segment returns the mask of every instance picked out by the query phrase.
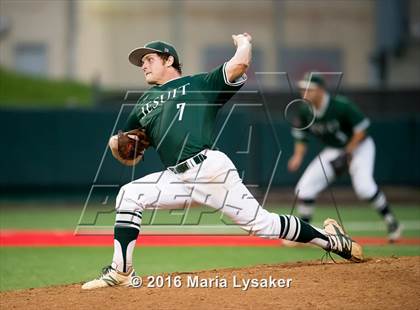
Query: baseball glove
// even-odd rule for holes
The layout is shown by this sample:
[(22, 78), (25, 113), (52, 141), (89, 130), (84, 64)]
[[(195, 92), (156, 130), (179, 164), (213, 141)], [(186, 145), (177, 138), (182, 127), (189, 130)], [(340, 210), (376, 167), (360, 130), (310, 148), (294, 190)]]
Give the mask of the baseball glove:
[(124, 160), (131, 160), (135, 159), (144, 154), (144, 150), (151, 144), (148, 138), (144, 129), (136, 129), (126, 132), (118, 131), (118, 153), (120, 157)]
[(330, 161), (331, 166), (332, 166), (334, 171), (336, 175), (337, 176), (341, 175), (347, 171), (349, 167), (349, 165), (351, 158), (351, 154), (344, 152), (337, 157), (334, 160)]

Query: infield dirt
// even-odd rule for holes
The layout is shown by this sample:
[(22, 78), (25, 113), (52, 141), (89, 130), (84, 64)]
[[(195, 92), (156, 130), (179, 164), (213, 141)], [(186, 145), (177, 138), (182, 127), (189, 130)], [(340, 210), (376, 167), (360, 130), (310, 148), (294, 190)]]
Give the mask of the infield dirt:
[[(91, 291), (82, 291), (79, 284), (2, 292), (0, 294), (0, 309), (148, 309), (306, 309), (310, 308), (321, 309), (420, 309), (420, 257), (402, 257), (400, 258), (372, 258), (365, 262), (358, 264), (343, 262), (338, 263), (302, 262), (274, 265), (263, 265), (245, 268), (212, 270), (190, 273), (165, 274), (164, 279), (169, 275), (172, 281), (179, 275), (182, 287), (178, 288), (173, 287), (169, 288), (166, 280), (164, 288), (147, 288), (148, 278), (143, 276), (143, 288), (108, 288)], [(235, 277), (237, 286), (242, 280), (257, 279), (253, 282), (264, 286), (264, 279), (268, 279), (292, 279), (289, 288), (251, 288), (243, 290), (244, 286), (235, 288), (233, 281)], [(208, 279), (214, 279), (212, 288), (196, 288), (188, 287), (188, 278), (207, 282)], [(215, 285), (224, 286), (222, 278), (226, 280), (228, 288), (216, 288)], [(190, 285), (196, 282), (190, 281)]]

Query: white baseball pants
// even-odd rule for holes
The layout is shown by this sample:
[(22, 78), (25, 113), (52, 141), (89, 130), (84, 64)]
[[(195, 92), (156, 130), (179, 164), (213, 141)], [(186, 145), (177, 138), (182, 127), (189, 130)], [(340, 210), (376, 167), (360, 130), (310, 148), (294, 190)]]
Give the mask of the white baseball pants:
[[(318, 156), (316, 156), (308, 166), (297, 184), (295, 191), (299, 199), (304, 200), (314, 200), (322, 190), (335, 180), (335, 174), (330, 162), (338, 156), (342, 150), (337, 148), (325, 147)], [(349, 173), (351, 177), (353, 187), (358, 197), (363, 200), (369, 199), (374, 196), (378, 189), (378, 187), (373, 177), (374, 164), (375, 160), (375, 145), (372, 138), (368, 137), (354, 150), (351, 162), (349, 168)]]
[[(205, 150), (201, 152), (208, 157), (203, 162), (183, 173), (177, 174), (167, 170), (151, 174), (122, 186), (118, 194), (116, 207), (117, 211), (141, 212), (146, 209), (174, 209), (197, 205), (205, 205), (218, 210), (231, 219), (242, 228), (251, 233), (265, 238), (278, 239), (280, 232), (280, 220), (278, 215), (264, 210), (242, 182), (232, 161), (223, 152), (211, 150)], [(129, 221), (137, 220), (140, 226), (140, 219), (134, 219), (128, 214), (118, 214), (116, 220)]]

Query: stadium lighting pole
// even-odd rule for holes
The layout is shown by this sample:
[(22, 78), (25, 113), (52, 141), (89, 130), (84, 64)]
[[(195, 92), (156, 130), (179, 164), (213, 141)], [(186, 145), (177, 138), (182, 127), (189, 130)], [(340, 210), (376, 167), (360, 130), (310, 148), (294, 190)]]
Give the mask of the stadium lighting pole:
[(76, 54), (76, 45), (77, 23), (77, 4), (75, 0), (67, 0), (67, 37), (66, 39), (67, 53), (66, 74), (69, 79), (75, 79)]

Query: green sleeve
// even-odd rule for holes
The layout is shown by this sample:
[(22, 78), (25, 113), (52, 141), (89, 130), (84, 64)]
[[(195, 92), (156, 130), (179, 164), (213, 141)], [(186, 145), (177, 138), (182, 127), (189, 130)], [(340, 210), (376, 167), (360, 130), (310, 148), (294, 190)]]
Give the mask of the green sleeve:
[(302, 108), (300, 110), (299, 108), (299, 113), (293, 118), (292, 123), (292, 127), (291, 132), (293, 139), (294, 137), (295, 142), (306, 143), (308, 142), (308, 128), (302, 129), (299, 128), (304, 128), (309, 123), (308, 118), (308, 112), (306, 109)]
[(139, 121), (137, 114), (137, 106), (135, 106), (129, 115), (127, 119), (123, 130), (126, 132), (131, 130), (140, 128), (141, 127)]
[(243, 76), (232, 82), (228, 81), (226, 73), (226, 63), (217, 67), (203, 76), (204, 80), (211, 89), (219, 91), (226, 90), (234, 90), (232, 91), (238, 90), (242, 87), (245, 82), (247, 78), (245, 74)]
[(232, 82), (228, 81), (225, 69), (226, 67), (226, 62), (213, 70), (207, 73), (201, 74), (200, 77), (206, 96), (209, 100), (211, 102), (225, 103), (243, 86), (247, 79), (247, 77), (245, 74), (236, 80)]
[(363, 131), (368, 129), (370, 125), (370, 121), (369, 120), (361, 111), (356, 105), (348, 101), (343, 103), (344, 110), (344, 114), (343, 117), (348, 124), (353, 130), (353, 132), (358, 132)]
[(127, 119), (123, 129), (125, 132), (128, 131), (135, 129), (141, 128), (142, 127), (140, 123), (138, 114), (140, 107), (140, 103), (143, 99), (143, 98), (147, 96), (148, 94), (146, 91), (137, 101), (136, 105), (133, 108)]

